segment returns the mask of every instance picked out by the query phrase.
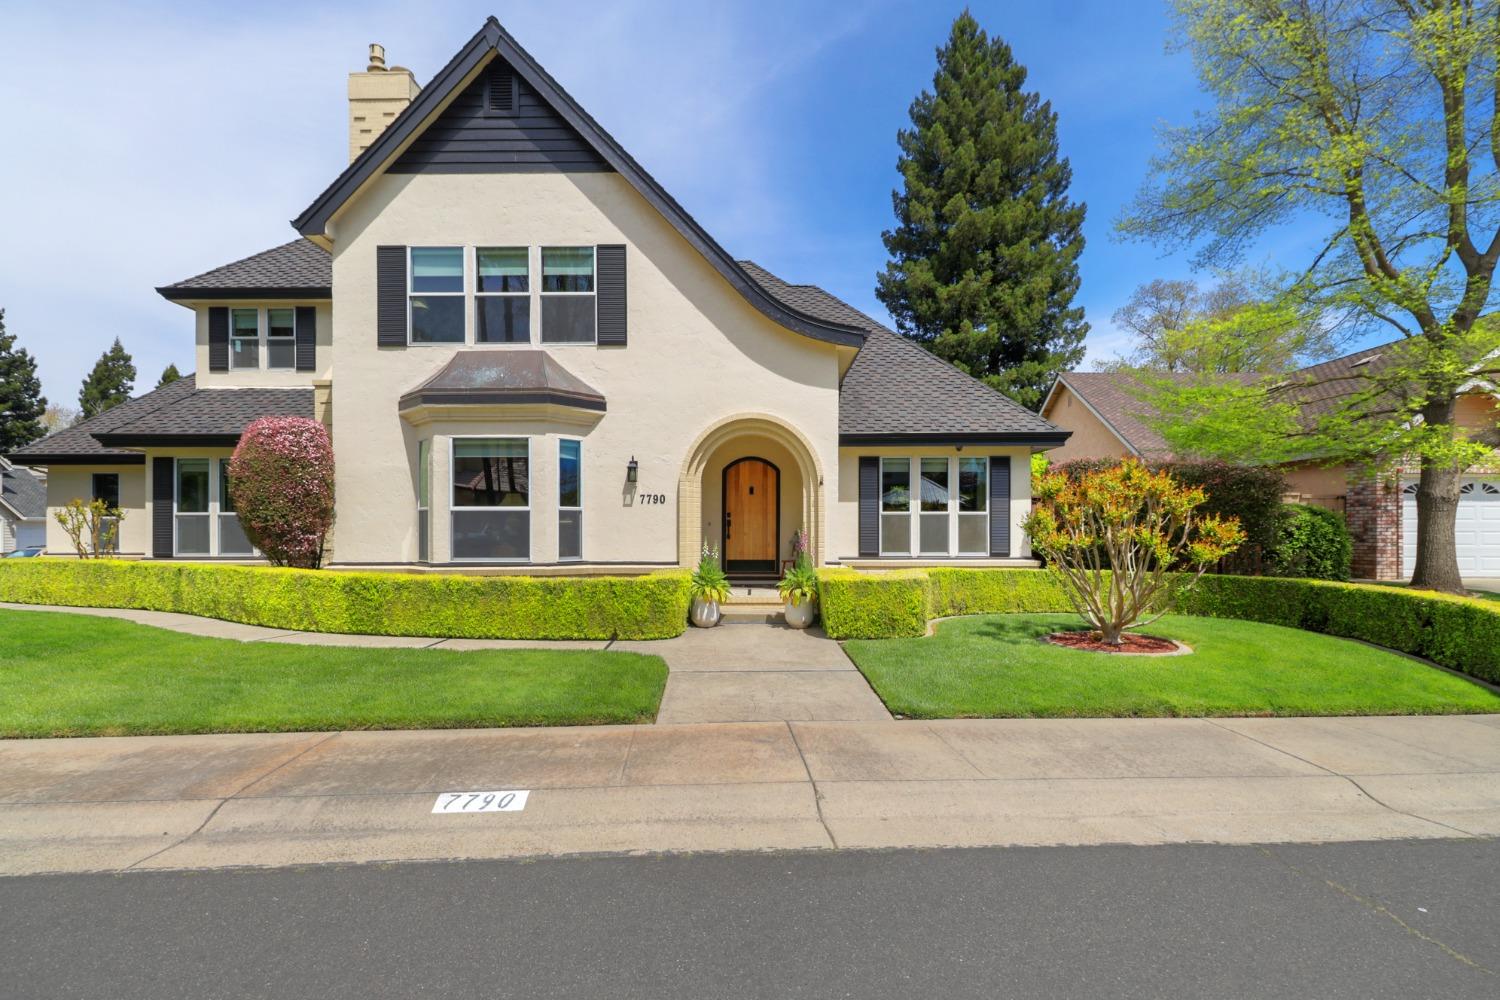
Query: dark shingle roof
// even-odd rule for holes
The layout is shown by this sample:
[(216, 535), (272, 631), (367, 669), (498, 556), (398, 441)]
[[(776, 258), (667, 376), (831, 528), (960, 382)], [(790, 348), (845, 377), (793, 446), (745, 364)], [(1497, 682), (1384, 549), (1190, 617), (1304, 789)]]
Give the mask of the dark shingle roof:
[(331, 298), (331, 256), (326, 250), (309, 240), (300, 238), (290, 242), (208, 271), (194, 277), (158, 288), (158, 293), (171, 300), (248, 297), (306, 298)]
[(144, 395), (130, 399), (87, 420), (82, 421), (14, 451), (6, 457), (20, 464), (38, 465), (63, 464), (141, 464), (144, 459), (140, 453), (105, 447), (93, 437), (94, 433), (105, 432), (164, 406), (168, 406), (194, 391), (194, 377), (188, 376)]
[(964, 373), (817, 286), (788, 284), (749, 260), (739, 265), (772, 295), (803, 312), (867, 330), (867, 336), (841, 385), (839, 427), (840, 439), (850, 443), (885, 438), (1008, 441), (1061, 444), (1068, 434), (1004, 395)]
[(14, 510), (19, 516), (26, 519), (46, 518), (46, 483), (25, 468), (4, 468), (0, 464), (0, 502)]
[(605, 411), (605, 397), (567, 370), (543, 350), (508, 350), (504, 351), (459, 351), (440, 371), (400, 398), (399, 409), (404, 410), (423, 405), (482, 404), (553, 404), (598, 411)]
[(261, 416), (298, 416), (310, 418), (314, 416), (314, 389), (310, 388), (228, 388), (194, 389), (170, 403), (117, 424), (106, 432), (94, 431), (94, 436), (105, 446), (139, 446), (192, 443), (229, 445), (235, 443), (247, 425)]
[[(1066, 372), (1059, 376), (1058, 381), (1087, 403), (1131, 448), (1144, 457), (1155, 458), (1170, 458), (1170, 448), (1161, 434), (1145, 421), (1151, 407), (1136, 394), (1142, 389), (1139, 379), (1131, 372)], [(1159, 373), (1153, 377), (1184, 382), (1191, 377)]]

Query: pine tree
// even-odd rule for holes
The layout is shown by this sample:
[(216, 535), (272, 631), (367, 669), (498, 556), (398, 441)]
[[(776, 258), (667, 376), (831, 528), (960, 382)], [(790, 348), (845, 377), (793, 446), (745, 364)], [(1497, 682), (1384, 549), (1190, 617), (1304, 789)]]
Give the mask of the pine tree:
[(82, 384), (79, 397), (79, 403), (83, 419), (88, 419), (127, 400), (133, 390), (136, 370), (131, 357), (123, 348), (120, 340), (116, 337), (110, 349), (103, 354)]
[(182, 377), (174, 363), (170, 363), (162, 373), (157, 383), (155, 388), (159, 389), (169, 384), (178, 380)]
[(892, 193), (898, 226), (882, 235), (891, 259), (877, 279), (877, 296), (895, 318), (899, 332), (1035, 410), (1058, 373), (1076, 366), (1083, 357), (1082, 341), (1088, 329), (1082, 310), (1071, 305), (1079, 286), (1077, 259), (1083, 247), (1084, 204), (1068, 201), (1071, 165), (1058, 155), (1055, 112), (1036, 93), (1023, 90), (1027, 74), (1002, 39), (990, 39), (967, 10), (954, 22), (948, 43), (939, 50), (933, 92), (923, 91), (909, 108), (913, 128), (898, 133), (904, 190)]
[(0, 308), (0, 455), (25, 445), (44, 436), (46, 432), (41, 420), (47, 408), (46, 399), (42, 396), (35, 358), (25, 350), (16, 346), (16, 336), (5, 333), (4, 310)]

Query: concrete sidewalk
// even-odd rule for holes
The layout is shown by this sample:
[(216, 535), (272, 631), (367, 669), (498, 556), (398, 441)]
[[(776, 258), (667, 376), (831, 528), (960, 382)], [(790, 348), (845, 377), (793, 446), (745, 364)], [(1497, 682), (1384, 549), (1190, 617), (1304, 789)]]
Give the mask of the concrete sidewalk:
[[(1500, 836), (1500, 716), (1402, 718), (753, 723), (514, 730), (323, 733), (0, 741), (0, 873), (239, 866), (625, 852), (1190, 842), (1245, 843)], [(440, 792), (528, 788), (531, 798), (522, 812), (433, 815)]]

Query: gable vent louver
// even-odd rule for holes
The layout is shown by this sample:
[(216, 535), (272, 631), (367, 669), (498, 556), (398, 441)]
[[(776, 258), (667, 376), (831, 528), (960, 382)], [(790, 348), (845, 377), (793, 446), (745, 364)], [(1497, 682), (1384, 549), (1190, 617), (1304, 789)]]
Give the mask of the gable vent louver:
[(514, 111), (515, 95), (514, 75), (507, 70), (496, 70), (491, 72), (488, 78), (487, 109), (492, 112), (510, 112)]

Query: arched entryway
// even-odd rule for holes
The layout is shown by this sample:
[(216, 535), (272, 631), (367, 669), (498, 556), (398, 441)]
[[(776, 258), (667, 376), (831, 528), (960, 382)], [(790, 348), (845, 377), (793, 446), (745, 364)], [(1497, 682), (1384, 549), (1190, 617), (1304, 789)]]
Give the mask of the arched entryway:
[[(705, 542), (719, 550), (723, 559), (764, 565), (774, 573), (790, 555), (792, 537), (798, 530), (807, 532), (809, 557), (821, 564), (824, 529), (823, 472), (813, 449), (799, 432), (767, 414), (746, 414), (722, 420), (701, 434), (686, 456), (679, 480), (679, 563), (684, 566), (695, 565)], [(726, 539), (726, 513), (730, 514)], [(741, 541), (754, 545), (741, 549)]]

